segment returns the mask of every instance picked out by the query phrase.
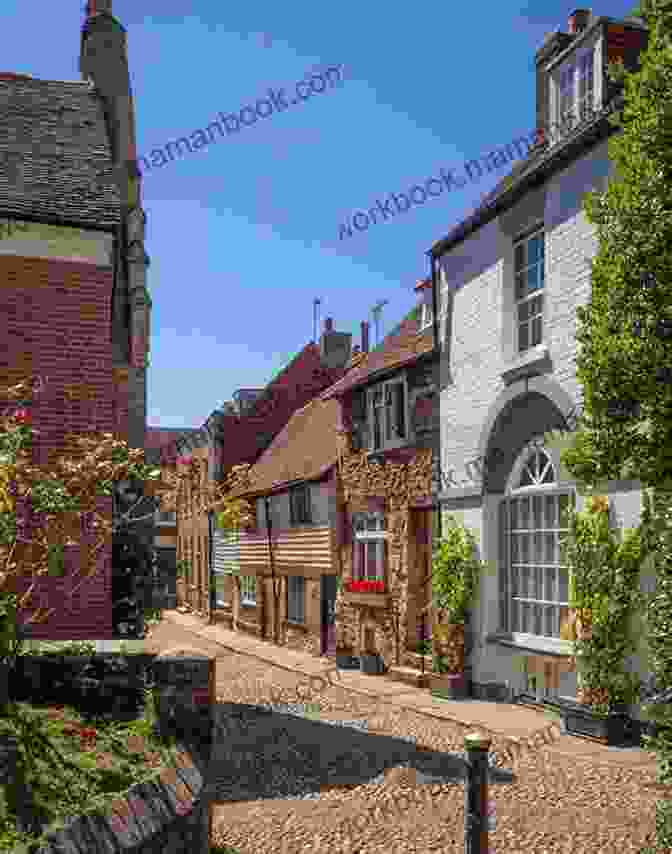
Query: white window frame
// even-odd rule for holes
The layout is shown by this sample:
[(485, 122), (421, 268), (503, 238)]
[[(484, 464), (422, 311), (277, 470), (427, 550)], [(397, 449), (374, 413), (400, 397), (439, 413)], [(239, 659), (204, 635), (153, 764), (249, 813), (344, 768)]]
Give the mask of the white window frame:
[[(287, 576), (287, 622), (302, 625), (305, 623), (305, 577), (296, 575), (298, 576)], [(297, 586), (292, 590), (292, 580)]]
[[(550, 126), (548, 135), (553, 145), (563, 139), (579, 124), (583, 121), (582, 112), (583, 102), (587, 102), (595, 115), (601, 107), (603, 94), (602, 70), (602, 39), (597, 32), (592, 38), (572, 52), (566, 60), (552, 70), (549, 79), (550, 96), (549, 103)], [(592, 56), (592, 87), (590, 91), (592, 94), (581, 99), (580, 92), (583, 63), (587, 56)], [(564, 122), (561, 114), (562, 102), (562, 85), (568, 73), (571, 73), (571, 102), (568, 113), (570, 118)]]
[[(515, 353), (519, 356), (542, 344), (544, 340), (544, 330), (546, 271), (546, 236), (544, 226), (542, 225), (514, 240), (513, 245), (514, 302), (515, 332)], [(542, 284), (533, 291), (526, 292), (519, 299), (519, 283), (522, 279), (521, 274), (525, 274), (535, 267), (537, 271), (537, 279)], [(531, 264), (529, 262), (529, 246), (531, 242), (541, 236), (541, 257)], [(520, 307), (524, 305), (538, 301), (538, 310), (524, 321), (520, 320)], [(524, 325), (527, 329), (528, 335), (528, 344), (521, 349), (521, 329)], [(517, 266), (518, 246), (524, 246), (524, 262), (521, 268)], [(539, 327), (539, 340), (535, 342), (533, 332)]]
[(433, 313), (431, 301), (429, 302), (423, 302), (421, 305), (420, 331), (427, 329), (433, 325)]
[(240, 601), (241, 605), (251, 605), (256, 606), (257, 602), (257, 580), (256, 576), (246, 576), (243, 575), (239, 576), (240, 588)]
[[(407, 380), (405, 372), (388, 380), (375, 384), (366, 390), (367, 421), (369, 432), (369, 449), (372, 453), (405, 446), (412, 441), (409, 413), (408, 388)], [(388, 393), (390, 389), (391, 399), (395, 399), (394, 394), (391, 390), (393, 386), (403, 384), (404, 394), (404, 415), (405, 437), (400, 437), (395, 428), (397, 420), (395, 416), (391, 427), (392, 439), (386, 439), (387, 413), (388, 407), (386, 403)], [(382, 434), (380, 447), (375, 448), (374, 419), (374, 407), (382, 411)], [(377, 393), (382, 395), (382, 405), (376, 406), (375, 401)], [(391, 408), (394, 415), (394, 404)]]
[[(566, 497), (568, 508), (572, 507), (575, 500), (574, 489), (557, 485), (553, 457), (541, 442), (527, 444), (513, 468), (514, 483), (519, 484), (532, 454), (545, 457), (554, 479), (549, 483), (541, 483), (541, 476), (531, 478), (534, 482), (529, 486), (519, 486), (509, 491), (504, 499), (507, 509), (503, 543), (504, 552), (501, 556), (501, 567), (505, 577), (506, 608), (502, 612), (500, 620), (502, 631), (509, 633), (514, 642), (524, 645), (547, 641), (560, 642), (560, 625), (569, 611), (568, 572), (561, 589), (561, 571), (564, 567), (560, 561), (562, 540), (569, 530), (561, 525), (560, 496)], [(520, 504), (528, 498), (528, 526), (512, 529), (511, 524), (511, 509), (514, 502)], [(546, 525), (546, 507), (549, 500), (557, 502), (554, 526)], [(545, 562), (550, 535), (552, 538), (554, 560)], [(514, 553), (513, 536), (520, 538), (516, 566), (512, 560)], [(535, 503), (539, 510), (540, 527), (534, 527), (535, 515)], [(552, 632), (548, 633), (547, 617), (552, 619)], [(535, 561), (535, 544), (542, 560)], [(521, 547), (528, 536), (526, 551)], [(531, 624), (526, 621), (526, 614), (530, 614)], [(530, 631), (531, 627), (542, 631)], [(551, 596), (545, 596), (550, 589)], [(523, 562), (522, 556), (529, 558)]]
[[(359, 551), (364, 559), (355, 560), (355, 556), (353, 553), (353, 581), (365, 580), (385, 582), (386, 568), (386, 549), (385, 544), (388, 538), (386, 519), (384, 512), (374, 513), (355, 513), (353, 521), (353, 548)], [(368, 573), (369, 543), (375, 543), (377, 572), (373, 575)]]

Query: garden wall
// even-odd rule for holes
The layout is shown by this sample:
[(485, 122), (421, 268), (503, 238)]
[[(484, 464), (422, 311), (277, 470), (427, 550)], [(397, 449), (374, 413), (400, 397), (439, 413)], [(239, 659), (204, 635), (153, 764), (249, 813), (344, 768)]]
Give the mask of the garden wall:
[[(132, 697), (146, 672), (154, 686), (159, 731), (174, 734), (180, 750), (174, 767), (164, 768), (153, 781), (137, 784), (111, 806), (106, 815), (82, 816), (67, 826), (49, 835), (47, 843), (35, 854), (80, 854), (84, 852), (108, 854), (207, 854), (209, 850), (210, 798), (207, 794), (207, 781), (214, 736), (214, 660), (197, 652), (173, 656), (102, 654), (81, 657), (82, 661), (76, 666), (74, 656), (68, 656), (69, 670), (63, 670), (63, 679), (70, 681), (70, 674), (79, 673), (88, 661), (105, 665), (100, 679), (105, 697), (112, 692)], [(33, 662), (31, 672), (38, 672), (40, 665)], [(111, 660), (115, 662), (115, 667), (108, 666)], [(53, 668), (54, 662), (43, 666)], [(35, 662), (39, 656), (30, 656)]]
[(163, 770), (156, 781), (139, 784), (130, 789), (126, 797), (114, 805), (118, 809), (105, 816), (84, 816), (51, 836), (47, 845), (40, 848), (36, 854), (80, 854), (85, 851), (97, 854), (186, 854), (207, 854), (209, 850), (209, 801), (204, 797), (206, 768), (185, 753), (184, 765)]

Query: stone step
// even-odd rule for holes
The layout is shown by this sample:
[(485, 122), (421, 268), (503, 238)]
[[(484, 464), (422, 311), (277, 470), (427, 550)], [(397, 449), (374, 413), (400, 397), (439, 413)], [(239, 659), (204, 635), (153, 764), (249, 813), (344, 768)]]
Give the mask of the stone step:
[(399, 665), (394, 665), (389, 668), (387, 675), (390, 679), (421, 688), (427, 687), (427, 673), (424, 677), (421, 671), (416, 669)]

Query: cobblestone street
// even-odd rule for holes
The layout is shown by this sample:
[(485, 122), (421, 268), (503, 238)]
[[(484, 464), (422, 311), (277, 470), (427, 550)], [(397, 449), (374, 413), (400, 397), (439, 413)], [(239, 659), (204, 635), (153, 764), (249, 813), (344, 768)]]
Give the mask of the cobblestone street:
[[(294, 854), (301, 852), (397, 852), (463, 852), (464, 790), (456, 762), (454, 780), (440, 783), (426, 782), (403, 765), (421, 766), (414, 759), (462, 752), (464, 735), (475, 728), (397, 708), (388, 700), (356, 694), (336, 685), (311, 696), (304, 675), (229, 650), (173, 624), (161, 623), (146, 644), (150, 650), (182, 645), (215, 654), (220, 729), (211, 785), (217, 805), (213, 811), (213, 843), (233, 846), (243, 854)], [(655, 826), (654, 762), (643, 750), (606, 748), (564, 734), (551, 743), (519, 750), (519, 755), (506, 754), (507, 738), (493, 736), (496, 783), (491, 780), (490, 797), (495, 806), (496, 828), (490, 835), (491, 853), (638, 852)], [(264, 712), (259, 706), (298, 703), (310, 703), (311, 722), (290, 715)], [(351, 757), (380, 750), (397, 754), (364, 770)], [(309, 777), (310, 801), (293, 797), (288, 775)], [(326, 727), (321, 721), (338, 720), (366, 721), (367, 734), (348, 728)], [(340, 779), (334, 786), (315, 784), (315, 777), (326, 778), (333, 759)], [(225, 802), (235, 781), (244, 799)], [(244, 734), (241, 719), (252, 720)], [(369, 749), (367, 738), (378, 745)]]

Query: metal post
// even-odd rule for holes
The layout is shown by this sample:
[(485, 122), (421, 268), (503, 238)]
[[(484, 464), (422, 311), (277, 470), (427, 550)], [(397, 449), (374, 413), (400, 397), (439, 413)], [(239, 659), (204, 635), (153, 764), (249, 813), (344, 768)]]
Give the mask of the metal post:
[(465, 735), (466, 768), (465, 789), (465, 854), (488, 854), (489, 849), (488, 834), (488, 754), (491, 743), (490, 738), (476, 734)]

